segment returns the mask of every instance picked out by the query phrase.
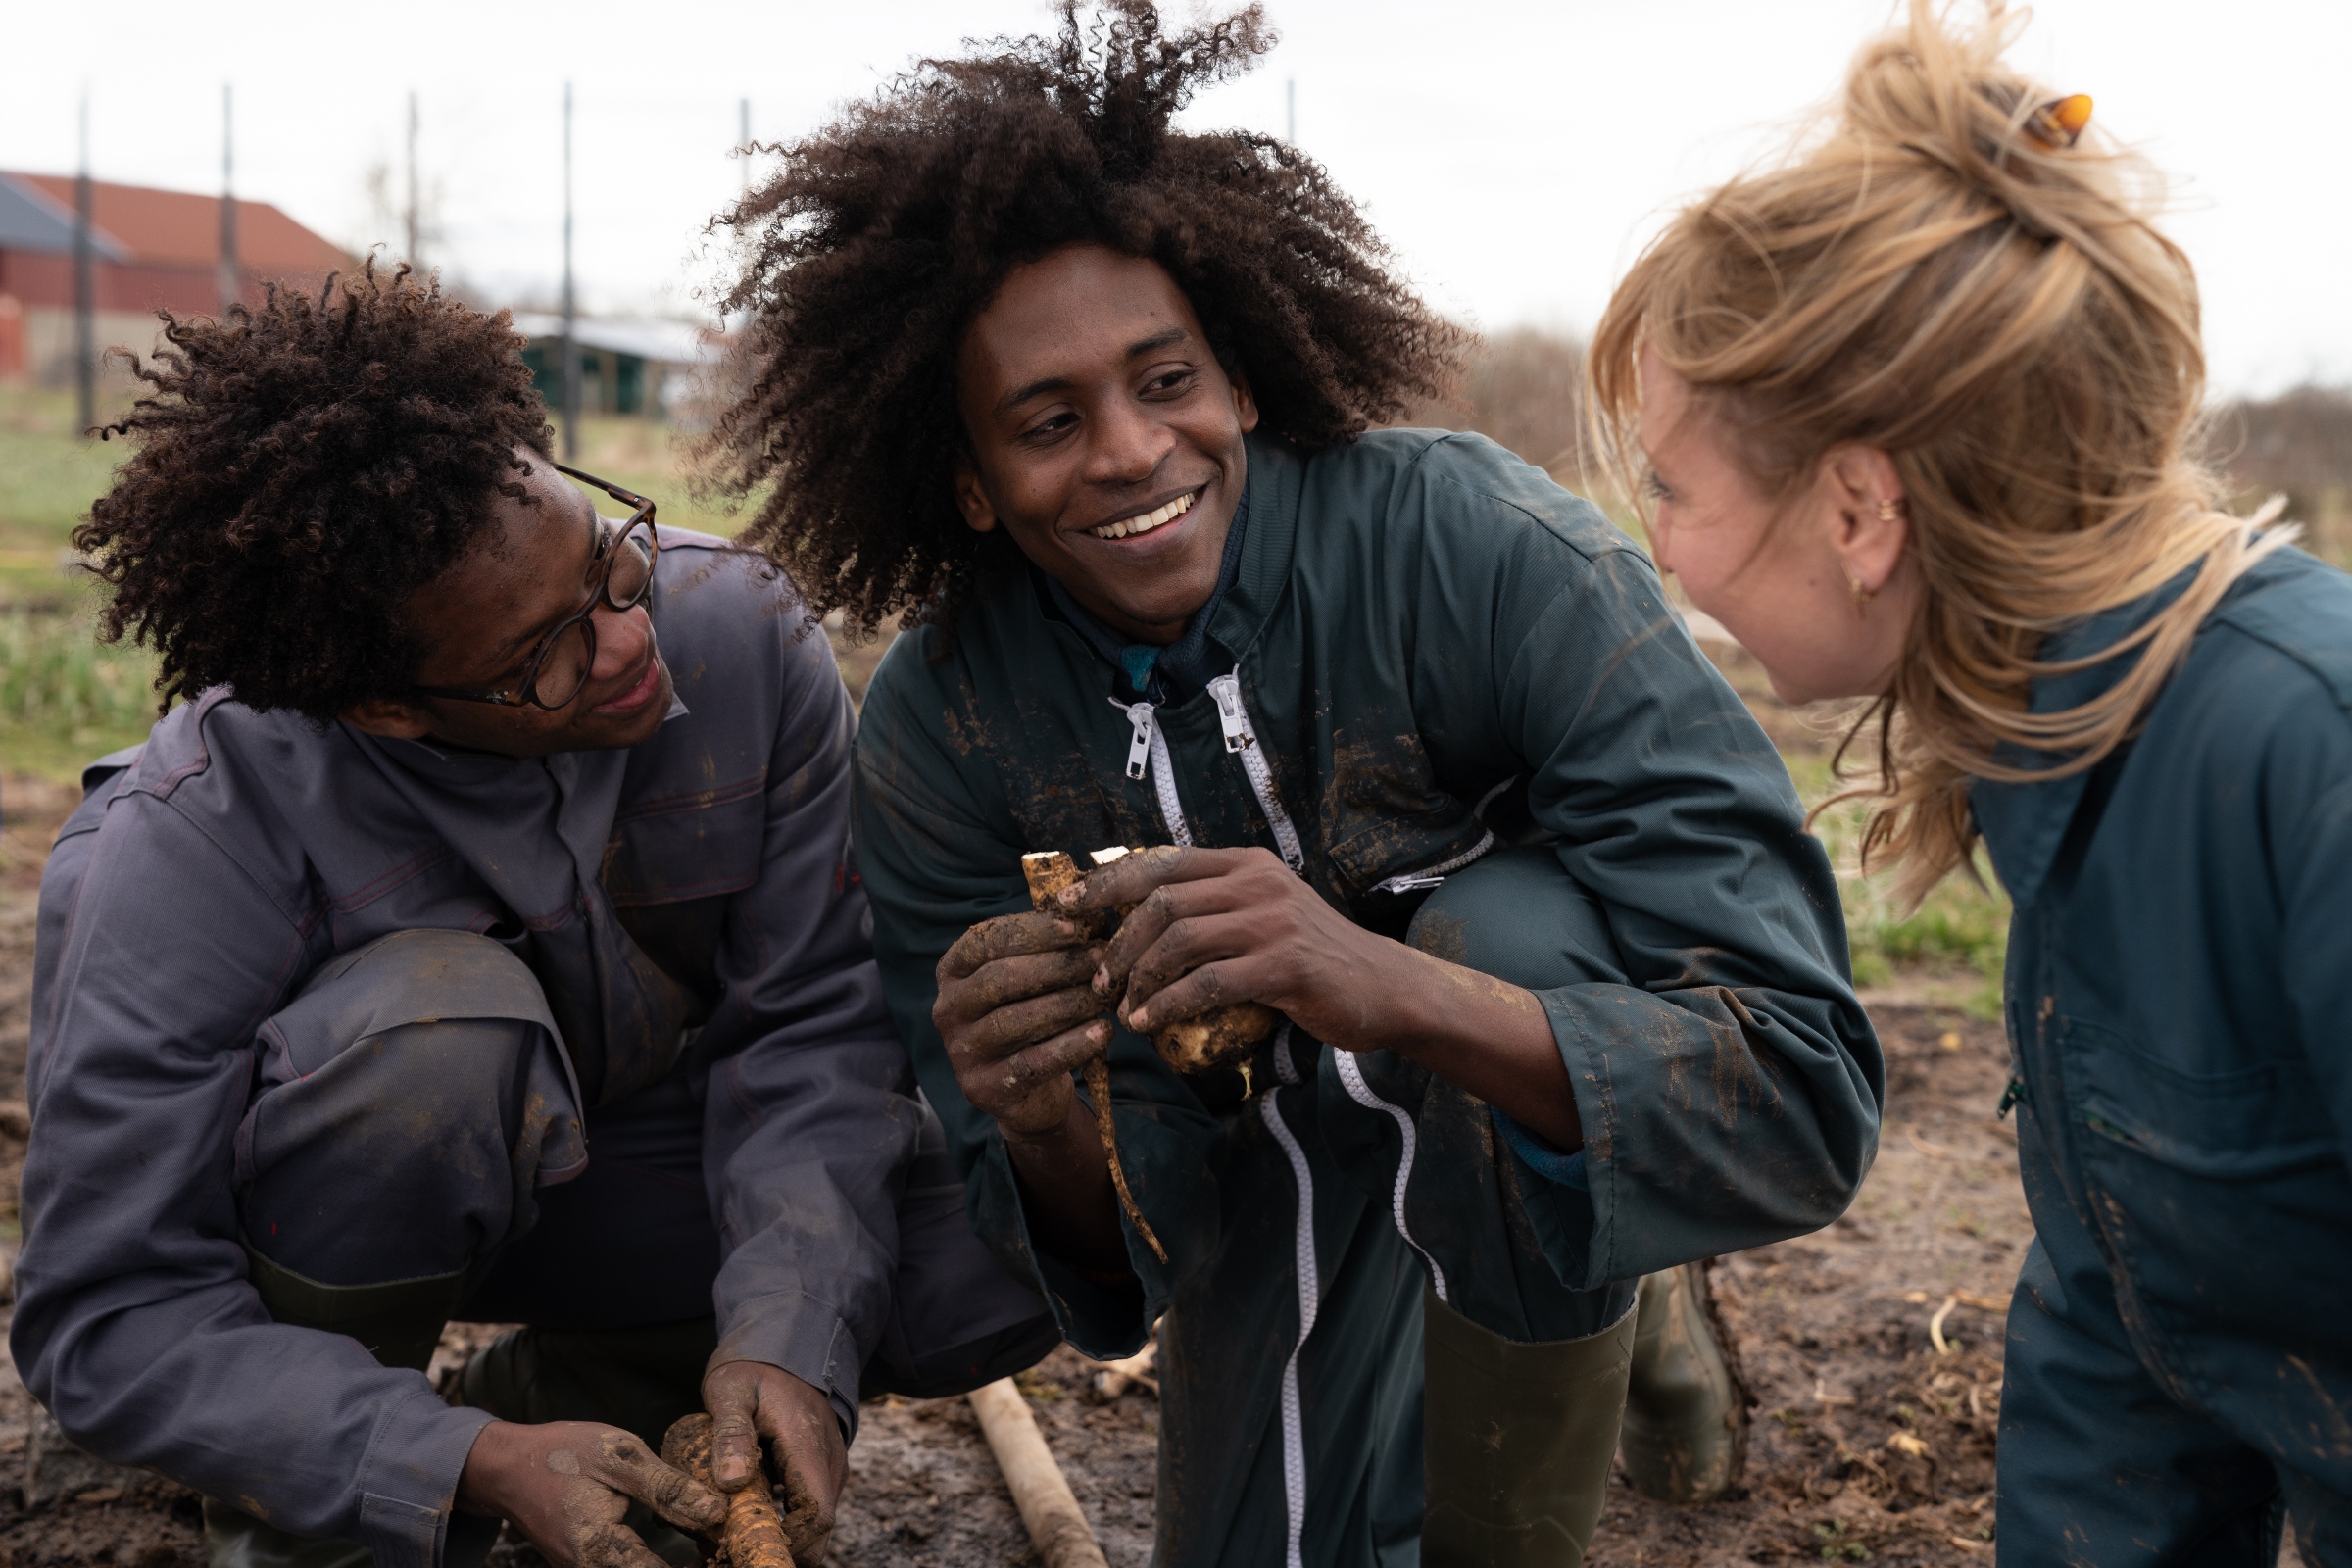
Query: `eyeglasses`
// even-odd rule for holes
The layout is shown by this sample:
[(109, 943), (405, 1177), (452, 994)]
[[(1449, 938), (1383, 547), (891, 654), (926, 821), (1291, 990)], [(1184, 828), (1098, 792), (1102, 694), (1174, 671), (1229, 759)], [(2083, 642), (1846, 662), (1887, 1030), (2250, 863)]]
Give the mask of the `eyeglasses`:
[(598, 587), (579, 610), (541, 640), (523, 664), (520, 681), (511, 689), (479, 690), (419, 686), (412, 689), (419, 695), (503, 706), (531, 706), (547, 710), (561, 710), (574, 700), (586, 684), (597, 651), (593, 615), (600, 607), (625, 612), (644, 603), (650, 594), (659, 548), (653, 501), (564, 465), (550, 465), (559, 472), (602, 491), (635, 510), (625, 523), (616, 526), (600, 516), (591, 567), (601, 561), (604, 572)]

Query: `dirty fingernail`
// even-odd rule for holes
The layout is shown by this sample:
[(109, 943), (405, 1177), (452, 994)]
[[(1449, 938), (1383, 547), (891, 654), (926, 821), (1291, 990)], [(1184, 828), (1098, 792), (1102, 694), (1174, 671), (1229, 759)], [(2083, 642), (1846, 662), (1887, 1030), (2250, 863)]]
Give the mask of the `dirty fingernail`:
[(1110, 977), (1106, 966), (1098, 966), (1093, 979), (1093, 986), (1099, 991), (1107, 991), (1110, 984)]

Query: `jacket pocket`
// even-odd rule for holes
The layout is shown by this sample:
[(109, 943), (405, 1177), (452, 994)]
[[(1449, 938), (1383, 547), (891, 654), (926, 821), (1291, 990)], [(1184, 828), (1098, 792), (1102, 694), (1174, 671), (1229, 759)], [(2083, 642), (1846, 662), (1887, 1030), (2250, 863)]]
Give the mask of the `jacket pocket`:
[(713, 791), (670, 800), (642, 803), (615, 820), (604, 858), (602, 882), (615, 906), (652, 905), (681, 902), (742, 891), (756, 883), (761, 868), (767, 806), (761, 778), (756, 776)]
[(2069, 1019), (2063, 1025), (2069, 1078), (2079, 1087), (2081, 1119), (2090, 1133), (2183, 1173), (2216, 1181), (2246, 1181), (2341, 1164), (2343, 1157), (2327, 1106), (2306, 1064), (2278, 1058), (2219, 1072), (2189, 1072), (2168, 1064), (2111, 1030)]
[(1347, 894), (1353, 916), (1361, 924), (1390, 936), (1401, 937), (1413, 913), (1435, 886), (1493, 848), (1494, 840), (1483, 823), (1459, 808), (1450, 810), (1398, 816), (1365, 825), (1327, 851), (1328, 859)]
[(2352, 1250), (2342, 1243), (2343, 1214), (2352, 1211), (2352, 1180), (2323, 1101), (2301, 1063), (2273, 1060), (2200, 1073), (2177, 1068), (2119, 1033), (2071, 1019), (2058, 1023), (2074, 1127), (2067, 1140), (2118, 1286), (2116, 1306), (2144, 1355), (2183, 1386), (2194, 1404), (2275, 1454), (2291, 1450), (2295, 1431), (2316, 1430), (2352, 1387), (2323, 1389), (2288, 1371), (2292, 1361), (2341, 1379), (2341, 1302), (2352, 1298)]

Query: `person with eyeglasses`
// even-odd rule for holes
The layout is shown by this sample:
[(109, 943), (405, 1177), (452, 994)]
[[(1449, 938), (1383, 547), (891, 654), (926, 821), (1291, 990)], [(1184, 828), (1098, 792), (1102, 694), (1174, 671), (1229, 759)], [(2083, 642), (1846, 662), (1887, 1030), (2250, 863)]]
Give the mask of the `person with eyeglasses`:
[[(199, 1490), (214, 1565), (476, 1563), (508, 1519), (553, 1563), (653, 1568), (725, 1514), (723, 1499), (656, 1456), (666, 1426), (700, 1407), (716, 1417), (715, 1485), (739, 1490), (768, 1447), (801, 1561), (820, 1560), (862, 1391), (955, 1394), (1032, 1363), (1059, 1339), (1048, 1309), (971, 1236), (957, 1177), (885, 1009), (848, 833), (852, 706), (788, 579), (715, 537), (658, 526), (651, 500), (552, 462), (544, 408), (509, 324), (373, 268), (315, 297), (285, 292), (220, 319), (172, 320), (140, 405), (110, 430), (135, 448), (76, 539), (110, 589), (103, 629), (154, 645), (168, 711), (143, 745), (93, 763), (42, 879), (27, 1091), (32, 1112), (12, 1349), (27, 1386), (79, 1446)], [(442, 1380), (423, 1375), (450, 1319), (517, 1324)]]

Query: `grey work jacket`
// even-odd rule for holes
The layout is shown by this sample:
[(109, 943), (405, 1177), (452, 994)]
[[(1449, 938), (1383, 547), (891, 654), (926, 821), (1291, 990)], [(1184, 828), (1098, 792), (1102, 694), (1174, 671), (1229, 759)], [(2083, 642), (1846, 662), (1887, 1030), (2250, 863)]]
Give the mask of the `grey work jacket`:
[(256, 1082), (255, 1032), (323, 963), (395, 931), (431, 927), (488, 933), (509, 944), (539, 977), (588, 1109), (683, 1067), (704, 1106), (705, 1177), (726, 1255), (714, 1291), (723, 1358), (769, 1361), (827, 1391), (844, 1422), (855, 1420), (858, 1372), (885, 1331), (897, 1252), (894, 1197), (921, 1126), (906, 1057), (885, 1012), (846, 837), (854, 717), (824, 638), (803, 635), (787, 589), (710, 537), (664, 529), (651, 615), (680, 700), (657, 735), (633, 749), (515, 760), (372, 737), (286, 712), (257, 713), (215, 690), (162, 719), (143, 748), (91, 770), (92, 794), (64, 829), (43, 879), (28, 1081), (33, 1126), (22, 1192), (25, 1238), (11, 1346), (26, 1383), (78, 1444), (113, 1461), (147, 1466), (304, 1536), (353, 1538), (389, 1565), (438, 1561), (459, 1473), (486, 1413), (447, 1407), (418, 1373), (381, 1367), (351, 1338), (270, 1322), (251, 1285), (231, 1190), (234, 1135)]

